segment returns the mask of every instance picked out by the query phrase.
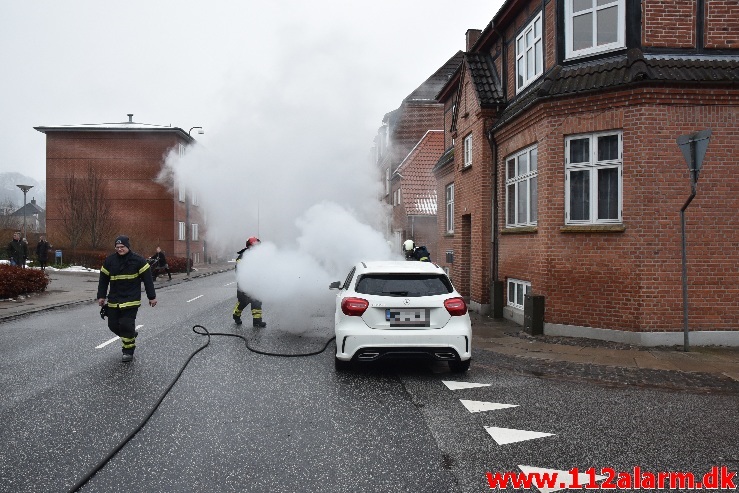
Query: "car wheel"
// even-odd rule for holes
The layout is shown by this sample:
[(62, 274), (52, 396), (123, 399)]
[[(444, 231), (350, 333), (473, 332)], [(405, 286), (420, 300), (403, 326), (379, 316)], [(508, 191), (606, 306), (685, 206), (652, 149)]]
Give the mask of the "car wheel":
[(351, 367), (351, 361), (344, 361), (339, 359), (335, 357), (335, 370), (338, 371), (345, 371), (350, 369)]
[(471, 361), (471, 357), (470, 359), (463, 361), (449, 361), (449, 366), (451, 371), (457, 373), (461, 373), (465, 372), (469, 369)]

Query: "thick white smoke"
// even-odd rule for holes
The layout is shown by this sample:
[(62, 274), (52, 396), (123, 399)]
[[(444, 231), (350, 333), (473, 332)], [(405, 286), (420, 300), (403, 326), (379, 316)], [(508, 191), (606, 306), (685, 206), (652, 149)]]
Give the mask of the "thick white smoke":
[[(361, 260), (400, 259), (398, 253), (392, 251), (384, 232), (388, 211), (380, 200), (380, 175), (368, 158), (372, 132), (360, 138), (353, 134), (348, 116), (347, 121), (333, 132), (338, 141), (329, 146), (306, 132), (298, 132), (300, 125), (287, 123), (287, 132), (297, 131), (290, 146), (278, 145), (268, 131), (246, 123), (239, 127), (231, 126), (216, 135), (210, 135), (208, 149), (194, 144), (182, 156), (174, 152), (167, 158), (161, 181), (187, 186), (190, 194), (197, 195), (199, 207), (206, 217), (204, 228), (209, 252), (220, 255), (221, 260), (233, 259), (249, 237), (258, 236), (262, 245), (249, 251), (239, 265), (239, 284), (244, 290), (262, 301), (265, 321), (283, 330), (304, 330), (311, 324), (305, 318), (317, 311), (329, 316), (333, 313), (335, 293), (327, 289), (330, 282), (344, 279), (354, 263)], [(244, 142), (243, 135), (250, 135), (260, 146), (252, 146)]]

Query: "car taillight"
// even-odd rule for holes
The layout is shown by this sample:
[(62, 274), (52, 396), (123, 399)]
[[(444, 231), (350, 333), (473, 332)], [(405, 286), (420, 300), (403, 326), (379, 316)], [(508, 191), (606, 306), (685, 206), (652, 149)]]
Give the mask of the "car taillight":
[(369, 305), (368, 301), (360, 298), (348, 297), (350, 298), (344, 298), (341, 303), (342, 312), (346, 315), (351, 316), (361, 316), (365, 312)]
[(467, 306), (463, 298), (452, 298), (445, 300), (444, 305), (447, 310), (451, 316), (461, 316), (467, 314)]

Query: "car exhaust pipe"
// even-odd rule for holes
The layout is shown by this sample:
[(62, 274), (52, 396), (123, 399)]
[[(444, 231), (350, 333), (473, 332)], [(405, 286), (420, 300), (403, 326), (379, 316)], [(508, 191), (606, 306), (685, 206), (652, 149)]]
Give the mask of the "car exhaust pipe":
[(365, 352), (363, 353), (358, 355), (357, 358), (360, 361), (370, 361), (375, 359), (379, 357), (379, 352)]
[(434, 354), (437, 359), (444, 360), (452, 360), (456, 359), (456, 355), (454, 353), (450, 352), (436, 352)]

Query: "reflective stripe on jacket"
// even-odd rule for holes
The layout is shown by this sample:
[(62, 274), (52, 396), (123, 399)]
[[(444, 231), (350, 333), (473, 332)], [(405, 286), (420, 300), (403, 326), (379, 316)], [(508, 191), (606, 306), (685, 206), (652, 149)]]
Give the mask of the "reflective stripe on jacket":
[(141, 283), (143, 282), (148, 300), (156, 299), (156, 295), (150, 266), (144, 258), (134, 252), (130, 251), (125, 255), (121, 256), (116, 253), (109, 255), (105, 260), (100, 272), (97, 299), (105, 298), (109, 286), (111, 291), (107, 294), (108, 306), (114, 308), (126, 308), (141, 305)]

